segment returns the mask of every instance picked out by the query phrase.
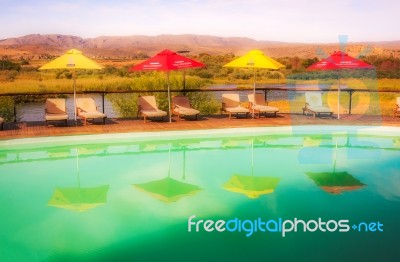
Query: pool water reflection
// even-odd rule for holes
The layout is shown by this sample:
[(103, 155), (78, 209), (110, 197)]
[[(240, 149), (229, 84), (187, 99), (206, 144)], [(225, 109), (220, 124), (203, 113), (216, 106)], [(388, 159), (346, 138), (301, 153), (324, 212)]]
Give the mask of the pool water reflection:
[[(129, 141), (107, 143), (101, 140), (94, 143), (40, 147), (0, 149), (0, 208), (2, 227), (0, 235), (0, 261), (105, 261), (121, 259), (133, 259), (155, 261), (168, 257), (176, 261), (203, 260), (217, 257), (237, 261), (253, 259), (269, 259), (273, 261), (301, 260), (305, 249), (304, 261), (339, 261), (374, 261), (384, 255), (393, 261), (400, 257), (395, 244), (400, 233), (400, 154), (399, 137), (360, 136), (327, 134), (323, 135), (276, 135), (174, 140)], [(303, 232), (292, 233), (283, 239), (280, 234), (257, 232), (247, 238), (243, 232), (228, 233), (208, 232), (188, 233), (187, 219), (193, 215), (207, 219), (278, 219), (348, 219), (352, 221), (381, 221), (384, 225), (384, 232), (343, 233)]]

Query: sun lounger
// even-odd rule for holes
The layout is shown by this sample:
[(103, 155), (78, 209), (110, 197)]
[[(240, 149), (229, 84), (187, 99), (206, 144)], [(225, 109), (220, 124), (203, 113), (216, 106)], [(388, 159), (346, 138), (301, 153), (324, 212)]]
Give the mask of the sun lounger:
[(306, 92), (305, 94), (306, 102), (305, 106), (303, 109), (303, 114), (306, 113), (306, 114), (310, 113), (313, 115), (314, 119), (316, 115), (327, 114), (331, 117), (332, 117), (333, 111), (329, 108), (323, 106), (322, 101), (322, 94), (319, 92)]
[(178, 121), (179, 121), (181, 116), (195, 116), (197, 121), (199, 111), (191, 107), (188, 97), (184, 96), (176, 96), (172, 98), (172, 114), (174, 114), (178, 116)]
[(167, 112), (158, 109), (158, 107), (154, 96), (139, 96), (138, 99), (138, 114), (139, 116), (144, 118), (144, 122), (146, 123), (146, 119), (149, 117), (160, 117), (163, 119), (164, 116), (167, 116)]
[(395, 116), (399, 116), (400, 114), (400, 97), (397, 97), (396, 100), (396, 106), (394, 112)]
[(45, 114), (46, 126), (48, 123), (48, 121), (65, 121), (65, 125), (67, 126), (68, 115), (66, 111), (66, 103), (65, 99), (58, 99), (56, 98), (52, 99), (48, 98), (50, 99), (46, 99), (46, 103)]
[(265, 101), (263, 95), (261, 94), (249, 94), (248, 96), (249, 104), (249, 108), (251, 112), (254, 110), (254, 114), (257, 115), (257, 113), (259, 118), (261, 114), (266, 113), (272, 113), (275, 117), (280, 108), (278, 108), (274, 107), (266, 105), (265, 106)]
[(239, 94), (222, 94), (222, 112), (228, 113), (229, 115), (229, 119), (231, 119), (232, 114), (237, 114), (235, 115), (242, 114), (246, 114), (246, 119), (249, 112), (249, 110), (248, 109), (242, 106), (241, 105), (240, 101)]
[(77, 111), (77, 116), (83, 120), (83, 123), (86, 127), (87, 121), (89, 119), (103, 118), (103, 124), (105, 124), (105, 121), (107, 117), (104, 113), (98, 111), (98, 107), (97, 107), (93, 98), (87, 97), (85, 98), (78, 98), (76, 99)]
[(4, 119), (0, 117), (0, 130), (3, 130), (4, 120)]

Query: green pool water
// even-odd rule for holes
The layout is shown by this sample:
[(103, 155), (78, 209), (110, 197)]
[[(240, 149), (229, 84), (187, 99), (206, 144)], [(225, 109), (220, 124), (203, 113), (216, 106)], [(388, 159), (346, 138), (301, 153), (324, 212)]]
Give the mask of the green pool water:
[[(363, 128), (344, 128), (307, 127), (300, 130), (290, 130), (231, 132), (225, 136), (223, 130), (193, 135), (179, 132), (170, 137), (161, 135), (141, 136), (89, 136), (43, 139), (4, 141), (0, 144), (0, 261), (400, 261), (398, 244), (400, 213), (400, 134), (398, 129), (363, 132)], [(331, 230), (339, 220), (346, 220), (349, 228), (346, 232), (317, 230), (304, 232), (300, 223), (297, 232), (287, 231), (284, 237), (279, 229), (279, 221), (295, 221), (295, 219), (307, 222), (312, 220), (331, 221)], [(193, 224), (190, 233), (188, 220), (192, 216), (196, 216), (192, 221), (206, 220), (241, 221), (246, 225), (233, 230), (207, 232), (200, 222), (198, 232)], [(269, 231), (258, 229), (250, 233), (250, 221), (276, 221), (277, 229), (270, 224)]]

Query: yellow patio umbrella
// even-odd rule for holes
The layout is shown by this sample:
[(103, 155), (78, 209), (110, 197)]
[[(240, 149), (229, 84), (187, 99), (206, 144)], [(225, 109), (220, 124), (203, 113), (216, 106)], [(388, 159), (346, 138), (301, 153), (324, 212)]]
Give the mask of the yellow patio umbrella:
[(39, 70), (43, 70), (66, 69), (72, 69), (73, 73), (73, 80), (74, 102), (74, 117), (76, 122), (76, 72), (75, 74), (76, 69), (87, 70), (99, 70), (103, 68), (94, 61), (84, 56), (82, 52), (76, 49), (71, 49), (61, 56), (55, 59), (39, 68)]
[[(285, 66), (284, 65), (265, 55), (262, 51), (258, 50), (253, 50), (251, 51), (250, 51), (245, 55), (234, 60), (224, 65), (223, 67), (244, 68), (253, 68), (254, 74), (253, 93), (255, 96), (256, 80), (256, 68), (272, 69), (276, 70), (281, 68), (285, 68)], [(253, 110), (253, 118), (254, 116), (254, 108)]]

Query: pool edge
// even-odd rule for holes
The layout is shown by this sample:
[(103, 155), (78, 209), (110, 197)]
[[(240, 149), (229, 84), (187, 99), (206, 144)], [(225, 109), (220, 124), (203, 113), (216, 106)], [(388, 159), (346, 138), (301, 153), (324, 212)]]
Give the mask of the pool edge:
[(40, 143), (40, 146), (62, 143), (82, 143), (83, 140), (88, 143), (96, 141), (105, 141), (110, 142), (114, 140), (142, 140), (146, 139), (163, 140), (170, 140), (190, 138), (203, 138), (219, 136), (243, 136), (266, 135), (276, 135), (327, 134), (353, 134), (362, 135), (385, 136), (392, 136), (395, 134), (400, 134), (400, 127), (386, 126), (342, 126), (320, 125), (316, 126), (308, 125), (302, 125), (298, 126), (279, 126), (257, 127), (229, 128), (192, 130), (167, 131), (136, 132), (97, 134), (78, 135), (56, 136), (12, 139), (6, 140), (0, 140), (0, 147), (5, 148), (10, 147), (36, 145)]

